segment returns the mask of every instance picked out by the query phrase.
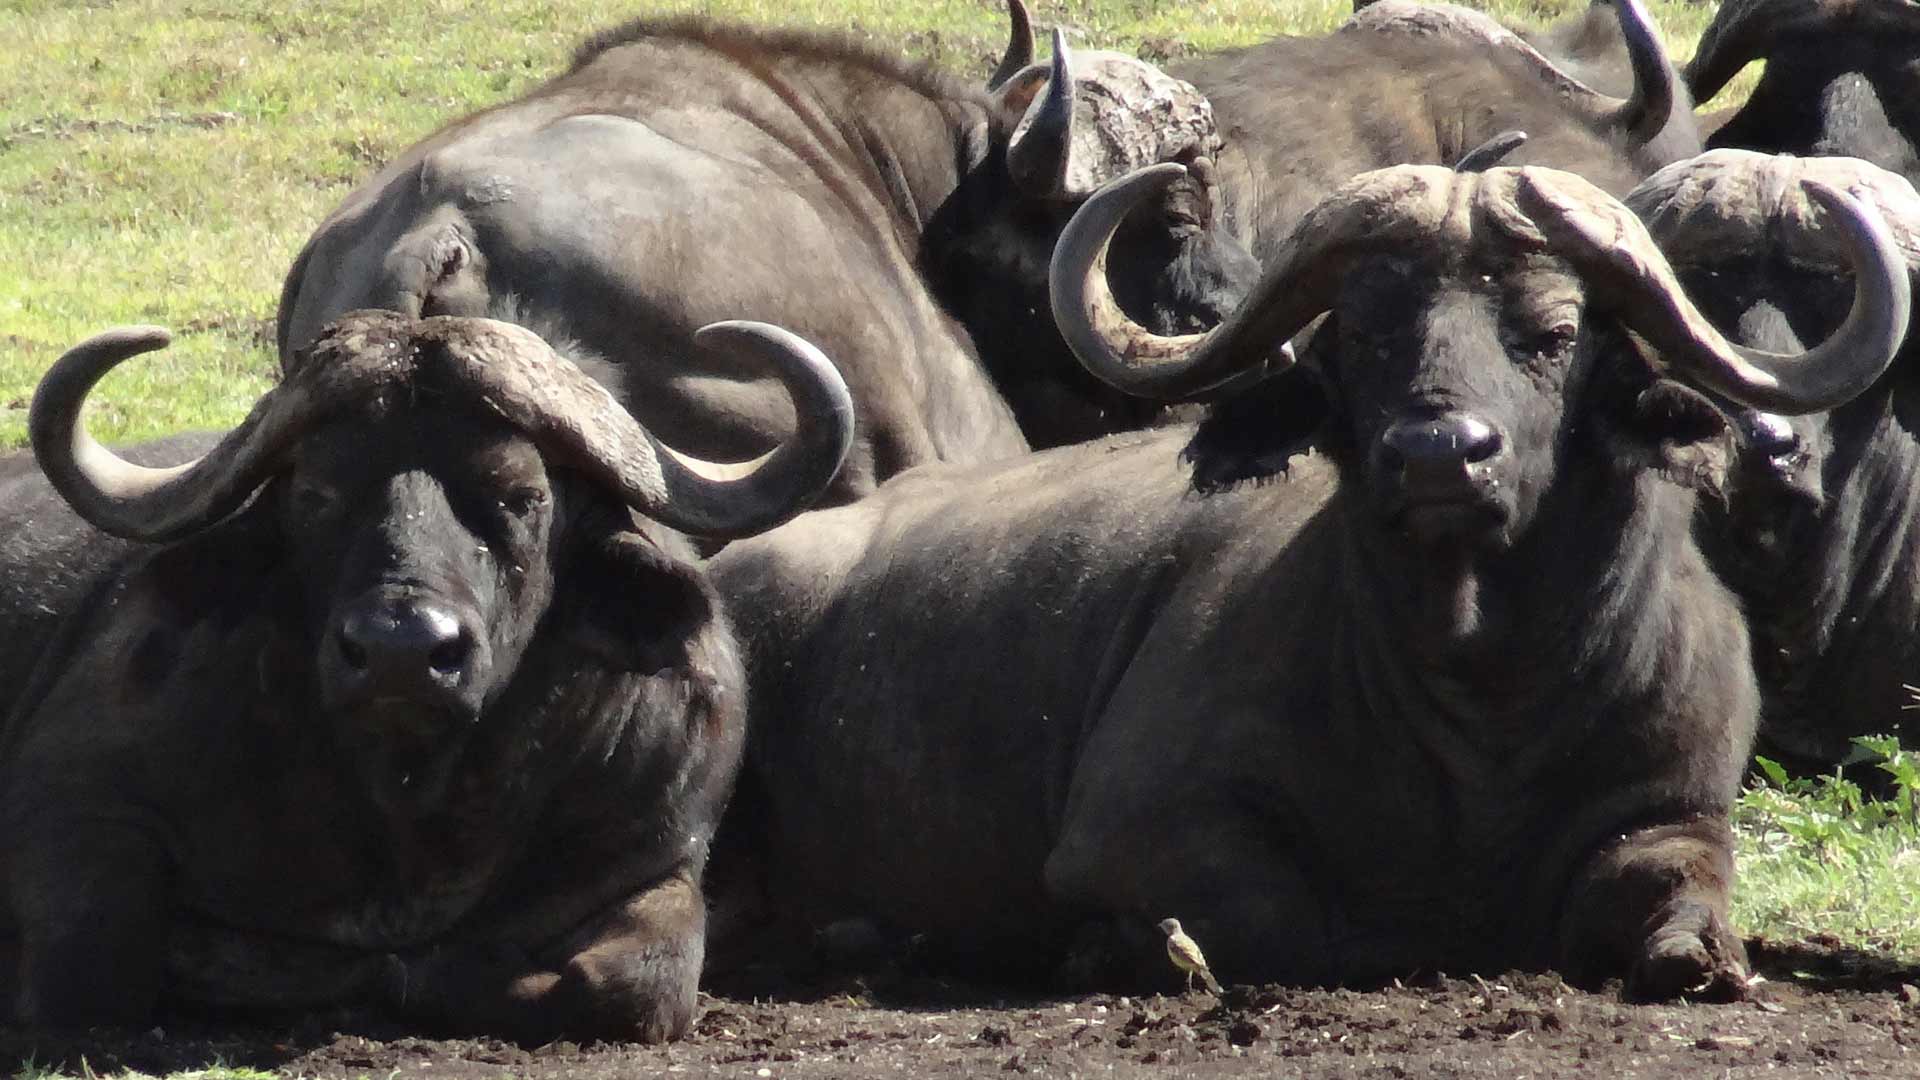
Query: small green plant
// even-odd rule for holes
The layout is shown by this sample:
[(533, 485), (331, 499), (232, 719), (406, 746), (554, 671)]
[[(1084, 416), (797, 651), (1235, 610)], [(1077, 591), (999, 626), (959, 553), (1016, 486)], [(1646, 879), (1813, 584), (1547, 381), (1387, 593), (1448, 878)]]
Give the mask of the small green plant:
[(1813, 777), (1793, 777), (1775, 761), (1757, 758), (1761, 776), (1736, 802), (1734, 818), (1739, 834), (1740, 882), (1736, 891), (1735, 918), (1746, 930), (1774, 936), (1800, 936), (1823, 931), (1864, 945), (1912, 953), (1920, 952), (1920, 912), (1913, 899), (1920, 895), (1920, 754), (1902, 748), (1897, 738), (1881, 735), (1854, 738), (1856, 750), (1845, 765), (1869, 765), (1890, 777), (1890, 790), (1882, 797), (1870, 797), (1841, 771)]

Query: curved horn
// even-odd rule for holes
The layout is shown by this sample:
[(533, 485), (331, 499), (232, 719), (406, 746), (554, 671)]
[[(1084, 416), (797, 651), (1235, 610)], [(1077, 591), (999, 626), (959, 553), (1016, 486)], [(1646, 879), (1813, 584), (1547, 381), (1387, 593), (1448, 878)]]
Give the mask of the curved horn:
[(97, 442), (87, 430), (81, 411), (92, 388), (108, 371), (133, 356), (166, 347), (171, 337), (164, 328), (141, 325), (98, 334), (65, 353), (41, 379), (29, 411), (28, 426), (35, 457), (54, 487), (81, 517), (107, 534), (154, 543), (175, 540), (204, 528), (236, 510), (267, 476), (314, 411), (314, 404), (298, 386), (282, 385), (262, 396), (246, 419), (203, 457), (167, 468), (148, 468), (128, 462)]
[(1297, 229), (1280, 259), (1232, 316), (1206, 333), (1172, 336), (1156, 335), (1124, 315), (1106, 281), (1106, 256), (1114, 231), (1133, 209), (1187, 174), (1184, 166), (1160, 163), (1104, 185), (1076, 212), (1056, 244), (1050, 267), (1051, 304), (1056, 323), (1069, 346), (1091, 374), (1128, 394), (1166, 401), (1203, 399), (1230, 382), (1237, 388), (1292, 365), (1294, 357), (1288, 340), (1328, 307), (1326, 289), (1310, 287), (1309, 282), (1326, 280), (1308, 273), (1346, 239), (1338, 226), (1316, 235), (1314, 214)]
[(1629, 97), (1611, 113), (1612, 121), (1626, 136), (1630, 145), (1643, 145), (1657, 138), (1665, 127), (1675, 105), (1674, 74), (1653, 22), (1640, 0), (1609, 0), (1615, 8), (1633, 76), (1633, 90)]
[(1685, 69), (1685, 77), (1695, 104), (1703, 104), (1712, 98), (1748, 64), (1769, 52), (1784, 20), (1772, 17), (1775, 8), (1786, 6), (1771, 0), (1724, 0), (1713, 19), (1701, 36), (1695, 54)]
[(447, 377), (535, 440), (545, 452), (567, 459), (634, 509), (670, 527), (697, 536), (729, 540), (765, 530), (797, 512), (832, 481), (852, 443), (854, 420), (850, 395), (839, 373), (816, 347), (784, 329), (764, 323), (739, 321), (712, 323), (692, 335), (699, 346), (747, 351), (770, 365), (792, 399), (798, 423), (796, 434), (753, 465), (724, 465), (707, 462), (668, 447), (642, 425), (602, 384), (556, 353), (540, 336), (522, 327), (480, 318), (434, 317), (415, 324), (420, 365), (434, 367), (417, 378)]
[(854, 421), (850, 396), (839, 374), (816, 348), (786, 331), (760, 323), (715, 323), (694, 335), (702, 345), (748, 349), (773, 364), (793, 398), (800, 425), (796, 436), (736, 480), (712, 479), (703, 472), (739, 471), (676, 454), (653, 437), (599, 385), (526, 329), (485, 319), (444, 317), (416, 321), (391, 312), (355, 312), (331, 324), (305, 353), (285, 383), (263, 395), (245, 420), (200, 459), (160, 470), (133, 465), (98, 444), (86, 430), (80, 413), (90, 390), (114, 365), (168, 343), (166, 330), (145, 326), (104, 333), (68, 351), (43, 378), (30, 411), (29, 428), (36, 456), (55, 487), (87, 521), (111, 535), (156, 542), (180, 538), (219, 520), (242, 505), (314, 419), (359, 390), (413, 379), (450, 378), (548, 448), (566, 451), (628, 504), (674, 529), (725, 539), (760, 531), (793, 514), (830, 483), (851, 444)]
[(767, 323), (737, 320), (712, 323), (695, 332), (694, 340), (705, 347), (749, 352), (774, 367), (792, 398), (799, 427), (793, 438), (770, 453), (752, 472), (734, 479), (718, 479), (706, 474), (730, 471), (727, 467), (709, 465), (663, 446), (648, 433), (647, 437), (657, 449), (666, 498), (645, 512), (681, 532), (712, 538), (736, 538), (763, 531), (796, 514), (832, 482), (852, 445), (855, 419), (851, 396), (839, 372), (818, 348), (796, 334)]
[(1142, 169), (1102, 187), (1078, 209), (1058, 238), (1049, 267), (1051, 308), (1062, 337), (1089, 372), (1118, 389), (1138, 396), (1174, 400), (1222, 381), (1209, 371), (1195, 371), (1190, 359), (1214, 332), (1173, 336), (1158, 335), (1138, 325), (1121, 310), (1106, 280), (1106, 260), (1113, 233), (1136, 206), (1157, 195), (1188, 172), (1180, 164), (1161, 164)]
[(1008, 168), (1015, 182), (1032, 194), (1047, 196), (1057, 195), (1065, 190), (1072, 143), (1074, 103), (1074, 84), (1070, 54), (1063, 31), (1056, 26), (1052, 35), (1053, 51), (1049, 82), (1045, 95), (1023, 122), (1025, 130), (1017, 133), (1007, 152)]
[(1009, 40), (999, 65), (989, 79), (987, 85), (989, 90), (996, 90), (1005, 82), (1032, 62), (1034, 50), (1034, 39), (1030, 14), (1023, 0), (1007, 0), (1008, 14), (1010, 23)]
[(1673, 74), (1653, 23), (1639, 0), (1605, 0), (1614, 5), (1633, 73), (1635, 90), (1625, 99), (1601, 93), (1560, 68), (1528, 42), (1483, 12), (1447, 3), (1427, 4), (1404, 0), (1382, 0), (1357, 9), (1340, 31), (1444, 34), (1515, 54), (1536, 72), (1545, 83), (1601, 123), (1622, 129), (1631, 145), (1639, 146), (1655, 138), (1665, 128), (1674, 104)]
[(1880, 216), (1840, 190), (1814, 180), (1803, 181), (1804, 188), (1842, 232), (1855, 273), (1855, 298), (1845, 322), (1823, 342), (1799, 356), (1785, 356), (1737, 345), (1720, 333), (1686, 296), (1653, 241), (1623, 207), (1617, 216), (1597, 215), (1526, 177), (1519, 189), (1544, 211), (1531, 214), (1544, 230), (1580, 253), (1582, 262), (1644, 301), (1625, 304), (1622, 320), (1705, 387), (1749, 407), (1790, 415), (1836, 408), (1869, 387), (1888, 366), (1905, 338), (1912, 302), (1905, 259)]
[(1453, 171), (1457, 173), (1481, 172), (1500, 163), (1505, 156), (1525, 143), (1529, 137), (1525, 131), (1509, 130), (1500, 133), (1464, 154), (1453, 166)]

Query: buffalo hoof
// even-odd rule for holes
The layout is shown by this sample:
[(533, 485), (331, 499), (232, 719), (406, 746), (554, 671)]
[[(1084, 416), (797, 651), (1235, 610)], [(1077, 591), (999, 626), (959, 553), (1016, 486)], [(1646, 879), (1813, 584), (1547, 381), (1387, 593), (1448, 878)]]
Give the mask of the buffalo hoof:
[(1627, 997), (1640, 1001), (1666, 1001), (1684, 997), (1695, 1000), (1732, 1001), (1744, 999), (1750, 982), (1743, 947), (1722, 921), (1701, 907), (1680, 912), (1648, 940), (1644, 952), (1630, 974), (1625, 987)]

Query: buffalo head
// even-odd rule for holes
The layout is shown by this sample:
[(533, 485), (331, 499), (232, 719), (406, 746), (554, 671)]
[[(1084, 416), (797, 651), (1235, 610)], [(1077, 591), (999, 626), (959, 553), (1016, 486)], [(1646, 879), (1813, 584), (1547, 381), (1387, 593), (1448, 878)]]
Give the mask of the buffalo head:
[[(245, 420), (201, 459), (161, 470), (134, 465), (93, 441), (80, 419), (92, 385), (115, 365), (169, 340), (157, 327), (102, 334), (68, 352), (43, 379), (29, 417), (34, 449), (49, 479), (82, 517), (107, 533), (144, 541), (175, 541), (212, 527), (248, 504), (271, 519), (292, 567), (302, 613), (280, 613), (303, 628), (311, 690), (376, 802), (390, 810), (420, 812), (437, 805), (474, 729), (513, 682), (520, 660), (558, 598), (561, 569), (591, 561), (595, 544), (634, 529), (627, 509), (689, 534), (723, 538), (755, 532), (788, 517), (831, 480), (850, 441), (851, 409), (844, 383), (818, 350), (783, 330), (757, 323), (715, 323), (698, 334), (705, 346), (751, 352), (781, 371), (803, 420), (799, 434), (748, 474), (727, 479), (663, 446), (603, 389), (529, 330), (491, 320), (359, 312), (338, 320), (295, 357), (285, 381), (262, 398)], [(702, 597), (685, 564), (650, 544), (663, 612)], [(644, 649), (643, 634), (609, 611), (610, 624), (584, 630), (604, 649)]]
[[(1151, 169), (1112, 186), (1090, 201), (1063, 238), (1054, 261), (1055, 314), (1088, 369), (1118, 387), (1165, 400), (1220, 400), (1190, 449), (1202, 488), (1270, 472), (1313, 437), (1359, 487), (1378, 524), (1425, 547), (1504, 548), (1525, 533), (1570, 460), (1696, 468), (1683, 449), (1723, 430), (1721, 416), (1701, 394), (1620, 359), (1636, 334), (1672, 372), (1725, 397), (1787, 412), (1813, 411), (1845, 402), (1877, 378), (1905, 330), (1910, 299), (1899, 257), (1879, 220), (1835, 189), (1812, 183), (1808, 194), (1838, 221), (1859, 274), (1854, 312), (1827, 340), (1804, 354), (1778, 355), (1735, 345), (1692, 304), (1646, 232), (1627, 209), (1580, 178), (1550, 170), (1497, 168), (1475, 176), (1419, 165), (1363, 173), (1304, 218), (1250, 301), (1215, 330), (1176, 338), (1148, 333), (1121, 314), (1098, 271), (1113, 224), (1139, 197), (1175, 179), (1173, 166)], [(1324, 316), (1299, 366), (1286, 343)]]
[[(1920, 555), (1906, 524), (1920, 508), (1911, 480), (1920, 461), (1913, 388), (1917, 347), (1909, 340), (1891, 369), (1852, 401), (1804, 417), (1748, 408), (1734, 412), (1738, 454), (1725, 498), (1707, 503), (1701, 535), (1716, 568), (1745, 598), (1755, 633), (1756, 664), (1768, 696), (1762, 731), (1762, 751), (1796, 766), (1824, 771), (1849, 756), (1851, 735), (1903, 728), (1912, 663), (1920, 660), (1911, 629)], [(1716, 150), (1657, 172), (1628, 197), (1708, 316), (1741, 342), (1788, 352), (1827, 333), (1844, 317), (1855, 277), (1844, 242), (1824, 209), (1803, 193), (1810, 180), (1846, 190), (1886, 221), (1907, 274), (1920, 273), (1920, 196), (1906, 179), (1858, 159), (1775, 156), (1739, 150)]]
[(1258, 263), (1226, 228), (1214, 162), (1223, 145), (1209, 102), (1194, 87), (1135, 57), (1108, 51), (1073, 52), (1057, 29), (1049, 63), (1033, 63), (1031, 26), (1022, 0), (1008, 0), (1014, 31), (1005, 57), (986, 90), (985, 146), (974, 169), (929, 221), (921, 259), (935, 290), (972, 330), (983, 357), (1034, 446), (1054, 446), (1140, 425), (1158, 411), (1153, 405), (1114, 394), (1068, 361), (1064, 368), (1038, 361), (1036, 345), (1055, 336), (1046, 300), (1048, 262), (1054, 242), (1076, 208), (1105, 183), (1154, 163), (1186, 165), (1182, 178), (1143, 203), (1117, 230), (1113, 279), (1120, 302), (1146, 324), (1169, 334), (1213, 324), (1234, 308), (1258, 277)]

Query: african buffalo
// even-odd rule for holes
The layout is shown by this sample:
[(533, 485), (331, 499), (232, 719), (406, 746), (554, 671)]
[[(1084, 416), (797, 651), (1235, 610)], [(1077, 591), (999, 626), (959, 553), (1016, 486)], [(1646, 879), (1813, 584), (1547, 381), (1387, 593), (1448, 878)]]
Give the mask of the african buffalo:
[(776, 523), (827, 486), (851, 439), (851, 402), (832, 366), (808, 343), (763, 323), (721, 323), (696, 334), (705, 347), (754, 351), (792, 386), (800, 433), (749, 474), (719, 481), (664, 448), (603, 389), (526, 329), (481, 319), (361, 312), (345, 316), (292, 356), (288, 377), (196, 462), (160, 469), (135, 466), (92, 441), (79, 420), (89, 388), (114, 365), (168, 341), (157, 327), (105, 333), (69, 351), (43, 378), (28, 420), (36, 456), (70, 512), (8, 468), (3, 530), (8, 558), (44, 568), (96, 568), (50, 634), (0, 627), (6, 669), (36, 671), (12, 700), (0, 745), (0, 949), (12, 960), (0, 998), (22, 1022), (56, 1025), (145, 1022), (158, 1002), (252, 1009), (371, 1003), (423, 1024), (521, 1037), (673, 1038), (691, 1022), (704, 945), (703, 866), (744, 738), (744, 672), (717, 598), (678, 531), (730, 539)]
[(1617, 14), (1632, 91), (1617, 98), (1590, 88), (1487, 15), (1454, 5), (1382, 0), (1359, 9), (1337, 32), (1319, 37), (1280, 37), (1256, 46), (1197, 59), (1172, 68), (1211, 101), (1226, 143), (1217, 164), (1229, 222), (1267, 266), (1302, 216), (1338, 185), (1360, 172), (1396, 164), (1455, 164), (1461, 156), (1504, 130), (1525, 131), (1531, 139), (1512, 161), (1575, 171), (1613, 194), (1623, 194), (1659, 166), (1699, 152), (1700, 138), (1671, 66), (1640, 0), (1597, 5)]
[[(1799, 771), (1827, 771), (1850, 755), (1850, 736), (1878, 732), (1899, 733), (1910, 746), (1920, 743), (1907, 685), (1920, 680), (1920, 490), (1919, 386), (1920, 341), (1909, 341), (1893, 368), (1863, 394), (1829, 412), (1791, 418), (1749, 409), (1737, 415), (1741, 451), (1724, 499), (1706, 501), (1702, 535), (1710, 560), (1745, 602), (1764, 701), (1759, 751)], [(1884, 218), (1912, 273), (1920, 275), (1920, 197), (1905, 179), (1854, 158), (1791, 158), (1721, 149), (1658, 172), (1626, 200), (1642, 217), (1704, 312), (1733, 337), (1759, 347), (1788, 350), (1826, 333), (1845, 316), (1851, 284), (1845, 249), (1801, 189), (1809, 178), (1848, 190)]]
[[(1095, 196), (1062, 237), (1053, 268), (1055, 311), (1076, 350), (1105, 380), (1161, 399), (1214, 401), (1198, 428), (1135, 433), (1003, 464), (913, 470), (857, 505), (812, 513), (720, 553), (710, 569), (748, 644), (754, 715), (746, 768), (762, 816), (729, 824), (766, 837), (773, 897), (803, 921), (859, 914), (957, 942), (1009, 970), (1051, 963), (1080, 920), (1106, 921), (1164, 981), (1172, 977), (1156, 922), (1178, 916), (1224, 980), (1340, 981), (1551, 964), (1584, 981), (1620, 974), (1636, 996), (1741, 990), (1744, 953), (1725, 916), (1733, 869), (1728, 810), (1741, 778), (1758, 705), (1741, 612), (1691, 539), (1696, 482), (1720, 455), (1721, 416), (1693, 389), (1655, 376), (1647, 360), (1734, 398), (1799, 409), (1834, 405), (1876, 376), (1907, 326), (1909, 291), (1882, 227), (1826, 188), (1863, 271), (1857, 315), (1809, 355), (1788, 359), (1735, 348), (1700, 317), (1631, 213), (1582, 179), (1545, 169), (1398, 167), (1355, 178), (1308, 215), (1247, 305), (1206, 335), (1160, 338), (1125, 320), (1098, 271), (1114, 223), (1179, 170), (1161, 165)], [(1296, 366), (1278, 348), (1323, 313)]]
[(1920, 10), (1900, 0), (1725, 0), (1704, 34), (1685, 74), (1694, 98), (1703, 103), (1711, 99), (1751, 61), (1764, 60), (1765, 68), (1751, 95), (1709, 135), (1708, 146), (1793, 154), (1855, 156), (1920, 184)]
[[(693, 18), (640, 18), (584, 42), (567, 72), (518, 99), (456, 121), (407, 150), (353, 194), (316, 231), (289, 274), (280, 303), (278, 339), (284, 356), (337, 314), (356, 307), (505, 317), (569, 337), (604, 362), (591, 368), (661, 435), (712, 458), (742, 461), (766, 450), (793, 425), (784, 397), (758, 367), (692, 354), (689, 331), (715, 317), (754, 317), (790, 327), (835, 356), (855, 394), (857, 445), (829, 500), (853, 498), (899, 470), (926, 460), (983, 461), (1144, 424), (1159, 412), (1090, 379), (1060, 342), (1046, 306), (1046, 266), (1053, 239), (1079, 201), (1108, 179), (1161, 160), (1205, 165), (1219, 147), (1209, 108), (1197, 92), (1139, 60), (1110, 53), (1071, 54), (1058, 39), (1052, 65), (1031, 65), (1032, 35), (1020, 0), (1009, 0), (1016, 30), (1000, 70), (985, 90), (872, 50), (843, 35), (746, 27)], [(1170, 329), (1213, 322), (1258, 278), (1252, 258), (1216, 228), (1210, 187), (1187, 183), (1130, 225), (1128, 302), (1152, 323)]]

